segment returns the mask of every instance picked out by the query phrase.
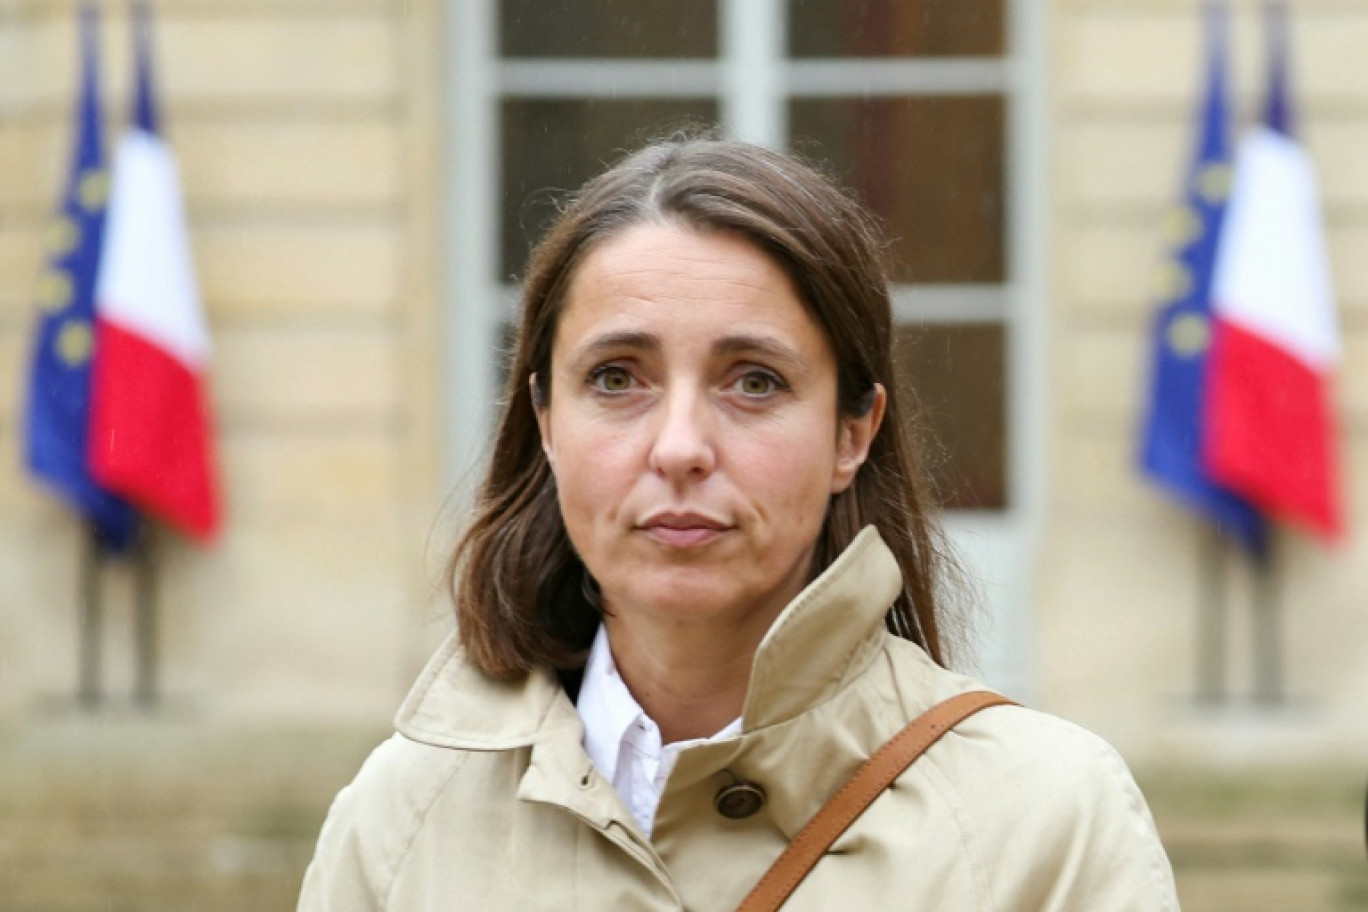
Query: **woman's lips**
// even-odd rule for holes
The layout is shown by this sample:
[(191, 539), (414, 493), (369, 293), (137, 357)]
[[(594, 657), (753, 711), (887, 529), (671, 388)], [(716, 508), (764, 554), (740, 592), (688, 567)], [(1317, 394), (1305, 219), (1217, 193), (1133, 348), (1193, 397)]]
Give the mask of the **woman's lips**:
[(677, 528), (662, 526), (646, 527), (647, 536), (660, 543), (677, 548), (697, 547), (711, 542), (724, 535), (724, 530), (699, 527), (691, 528)]
[(652, 540), (671, 547), (682, 548), (698, 547), (712, 542), (723, 536), (731, 527), (727, 524), (706, 516), (695, 514), (671, 514), (653, 515), (638, 526)]

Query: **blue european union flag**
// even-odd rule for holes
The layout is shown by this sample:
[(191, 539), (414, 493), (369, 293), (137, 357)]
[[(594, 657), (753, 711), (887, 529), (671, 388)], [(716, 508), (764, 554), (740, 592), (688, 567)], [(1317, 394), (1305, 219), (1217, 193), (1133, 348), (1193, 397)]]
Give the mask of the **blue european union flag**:
[(38, 289), (39, 310), (32, 357), (26, 429), (27, 462), (32, 472), (72, 503), (94, 526), (103, 542), (118, 551), (130, 546), (136, 534), (138, 515), (128, 502), (100, 487), (91, 475), (86, 461), (95, 315), (94, 294), (102, 240), (108, 184), (104, 158), (96, 53), (99, 26), (94, 8), (86, 7), (82, 14), (82, 74), (73, 159), (63, 198), (51, 231), (48, 256)]
[(1232, 177), (1230, 126), (1225, 47), (1226, 15), (1224, 7), (1213, 4), (1208, 9), (1209, 72), (1201, 115), (1197, 153), (1186, 181), (1184, 205), (1173, 214), (1168, 229), (1171, 255), (1162, 272), (1160, 293), (1163, 304), (1154, 321), (1152, 343), (1153, 360), (1148, 411), (1142, 432), (1141, 465), (1151, 478), (1241, 542), (1255, 555), (1263, 555), (1266, 542), (1266, 520), (1251, 503), (1213, 482), (1203, 467), (1201, 453), (1205, 380), (1212, 333), (1212, 303), (1210, 297), (1213, 268)]

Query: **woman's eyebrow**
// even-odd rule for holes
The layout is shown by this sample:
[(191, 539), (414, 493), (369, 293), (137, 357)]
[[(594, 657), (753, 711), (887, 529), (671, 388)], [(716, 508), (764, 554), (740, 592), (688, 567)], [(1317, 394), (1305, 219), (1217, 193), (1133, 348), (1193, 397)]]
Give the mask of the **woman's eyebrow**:
[(807, 362), (797, 350), (782, 341), (770, 337), (750, 335), (729, 335), (717, 340), (711, 347), (715, 356), (757, 355), (784, 362), (789, 370), (805, 375), (810, 372)]
[(661, 344), (659, 337), (652, 333), (637, 331), (620, 331), (601, 334), (591, 339), (576, 351), (574, 358), (576, 362), (603, 354), (610, 351), (624, 351), (652, 352), (660, 350)]
[[(806, 361), (797, 349), (775, 338), (749, 334), (735, 334), (721, 337), (712, 343), (711, 350), (714, 357), (759, 356), (769, 360), (781, 362), (788, 371), (801, 376), (809, 375), (810, 369)], [(576, 364), (610, 353), (628, 352), (659, 353), (663, 347), (660, 337), (653, 333), (641, 331), (616, 331), (602, 334), (591, 339), (576, 351), (571, 360)]]

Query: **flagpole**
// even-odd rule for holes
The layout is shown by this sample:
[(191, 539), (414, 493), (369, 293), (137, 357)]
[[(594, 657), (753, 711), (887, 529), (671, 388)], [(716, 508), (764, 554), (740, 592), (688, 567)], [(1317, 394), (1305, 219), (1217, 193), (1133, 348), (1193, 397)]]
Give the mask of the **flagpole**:
[(1256, 703), (1275, 706), (1284, 700), (1281, 615), (1274, 535), (1270, 535), (1266, 557), (1254, 565), (1255, 582), (1252, 602), (1253, 622), (1252, 627), (1254, 667), (1254, 681), (1253, 696)]
[(1204, 523), (1204, 544), (1200, 572), (1201, 604), (1196, 656), (1197, 666), (1197, 702), (1204, 705), (1216, 706), (1226, 702), (1227, 657), (1226, 636), (1228, 595), (1226, 541), (1218, 526)]
[(135, 690), (135, 701), (144, 708), (152, 708), (158, 701), (158, 637), (156, 585), (156, 538), (151, 521), (144, 523), (137, 547), (136, 564), (136, 593), (134, 643), (137, 664)]
[(85, 708), (94, 709), (102, 703), (102, 619), (103, 611), (100, 575), (104, 558), (104, 546), (94, 524), (86, 523), (80, 575), (81, 587), (78, 686), (78, 702)]

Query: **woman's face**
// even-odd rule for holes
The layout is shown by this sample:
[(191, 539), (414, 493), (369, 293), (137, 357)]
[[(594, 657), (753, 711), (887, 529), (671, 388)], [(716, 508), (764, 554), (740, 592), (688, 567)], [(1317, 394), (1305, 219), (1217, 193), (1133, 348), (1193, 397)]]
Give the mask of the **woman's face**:
[(830, 496), (850, 486), (882, 414), (882, 388), (869, 416), (849, 418), (838, 415), (836, 362), (831, 347), (796, 295), (784, 271), (741, 237), (648, 223), (633, 228), (592, 251), (574, 275), (552, 347), (550, 404), (538, 411), (543, 445), (557, 482), (560, 506), (572, 544), (601, 587), (608, 610), (623, 620), (654, 615), (673, 623), (701, 621), (766, 627), (808, 580), (812, 556)]

